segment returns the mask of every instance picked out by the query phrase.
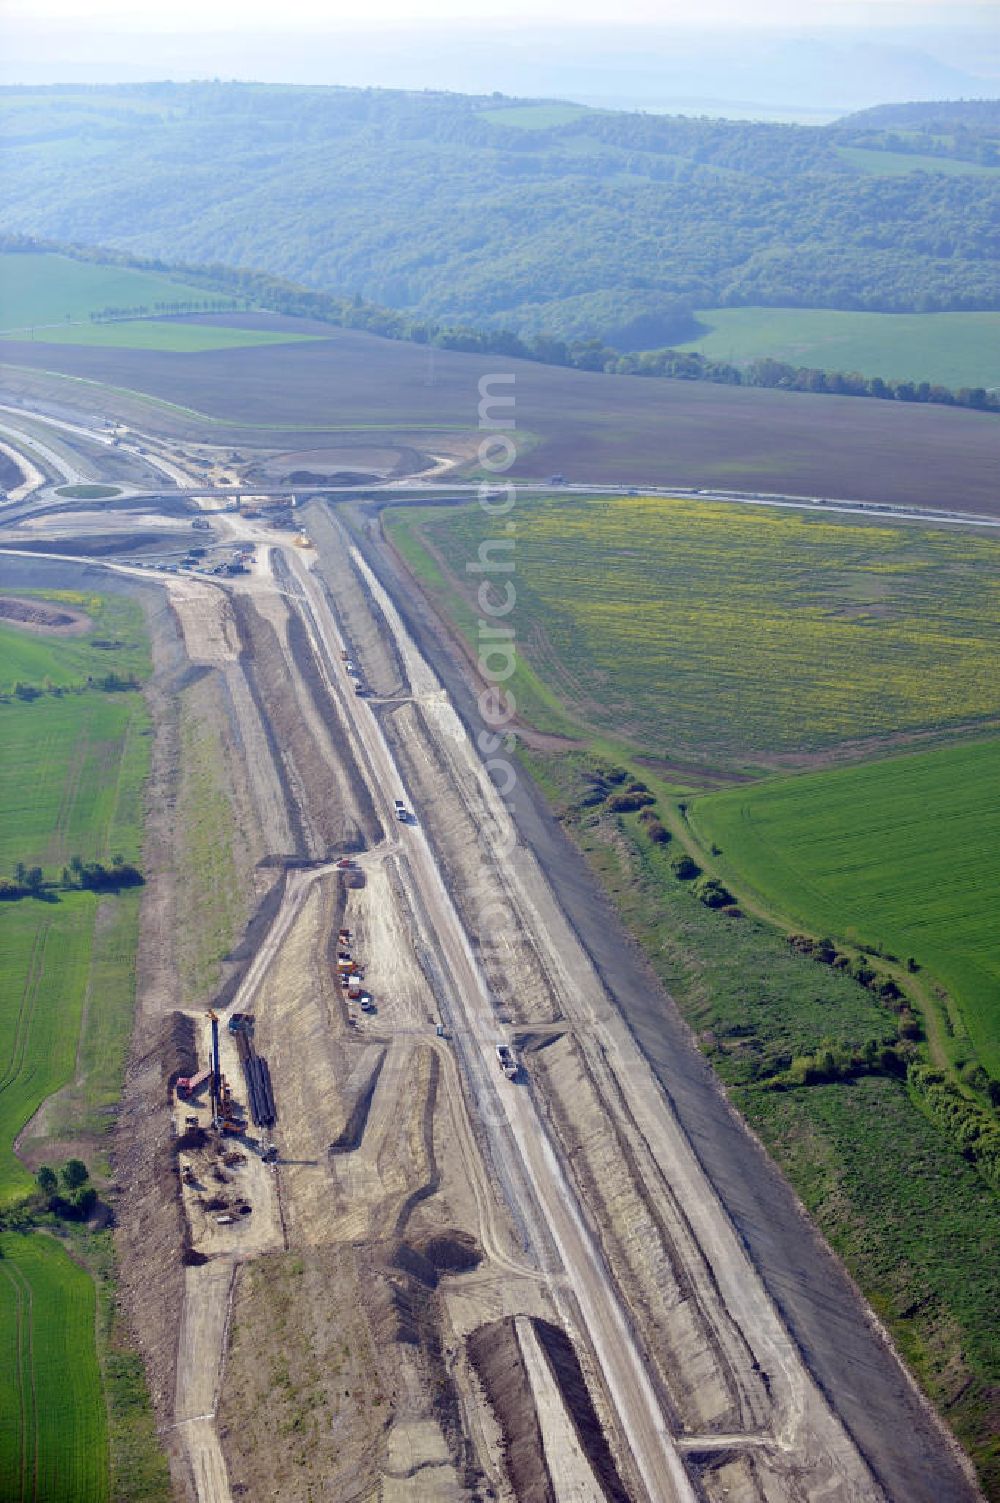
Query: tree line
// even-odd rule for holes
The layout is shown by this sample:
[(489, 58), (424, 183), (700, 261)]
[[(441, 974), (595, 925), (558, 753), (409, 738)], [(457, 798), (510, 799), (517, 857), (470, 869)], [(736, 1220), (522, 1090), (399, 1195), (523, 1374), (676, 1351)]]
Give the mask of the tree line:
[(37, 865), (29, 866), (22, 862), (15, 863), (12, 877), (0, 876), (0, 900), (10, 901), (26, 897), (50, 897), (61, 891), (117, 892), (125, 888), (143, 885), (144, 879), (141, 870), (134, 864), (126, 861), (122, 854), (115, 854), (109, 863), (98, 861), (85, 861), (78, 855), (72, 856), (68, 864), (64, 866), (58, 879), (47, 879), (42, 867)]
[[(444, 324), (364, 301), (358, 294), (350, 299), (315, 290), (262, 271), (229, 267), (219, 263), (204, 265), (164, 262), (0, 233), (0, 249), (48, 251), (168, 274), (231, 290), (238, 304), (373, 334), (462, 353), (486, 354), (608, 374), (665, 378), (912, 403), (963, 407), (986, 412), (1000, 412), (1000, 392), (982, 387), (950, 388), (941, 384), (795, 366), (766, 356), (740, 366), (669, 347), (624, 353), (597, 337), (567, 340), (544, 332), (525, 337), (509, 329)], [(670, 316), (681, 322), (691, 313), (684, 304), (671, 304)]]

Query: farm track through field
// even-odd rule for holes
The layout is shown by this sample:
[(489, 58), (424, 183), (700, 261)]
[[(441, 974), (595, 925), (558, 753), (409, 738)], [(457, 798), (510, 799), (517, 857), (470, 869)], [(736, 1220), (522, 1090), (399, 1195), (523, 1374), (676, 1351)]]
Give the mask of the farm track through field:
[(66, 851), (66, 837), (79, 790), (84, 767), (90, 743), (86, 737), (81, 737), (74, 744), (72, 759), (67, 767), (59, 805), (54, 822), (50, 844), (50, 850)]

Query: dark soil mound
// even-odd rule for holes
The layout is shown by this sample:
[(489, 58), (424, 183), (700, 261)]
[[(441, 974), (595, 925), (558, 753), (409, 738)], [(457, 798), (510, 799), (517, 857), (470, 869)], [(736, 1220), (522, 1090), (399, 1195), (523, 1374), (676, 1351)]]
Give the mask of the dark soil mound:
[(469, 1335), (467, 1342), (468, 1355), (496, 1415), (503, 1437), (504, 1460), (513, 1492), (520, 1503), (555, 1503), (555, 1494), (546, 1461), (530, 1381), (526, 1372), (513, 1317), (480, 1327)]
[(620, 1478), (604, 1432), (592, 1402), (573, 1343), (562, 1328), (540, 1319), (534, 1319), (533, 1324), (540, 1344), (549, 1362), (581, 1445), (609, 1503), (629, 1503), (629, 1496)]
[(467, 1272), (477, 1267), (482, 1260), (482, 1250), (474, 1237), (467, 1233), (455, 1230), (448, 1230), (416, 1241), (416, 1248), (439, 1274)]
[(50, 629), (67, 627), (76, 624), (78, 618), (71, 613), (38, 604), (29, 603), (21, 600), (4, 597), (0, 599), (0, 617), (26, 625)]

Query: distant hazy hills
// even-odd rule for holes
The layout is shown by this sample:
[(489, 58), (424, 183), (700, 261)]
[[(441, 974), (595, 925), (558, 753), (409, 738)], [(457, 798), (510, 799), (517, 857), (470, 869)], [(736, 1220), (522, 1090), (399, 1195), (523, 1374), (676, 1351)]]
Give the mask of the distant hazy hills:
[(153, 85), (0, 90), (4, 200), (0, 228), (177, 260), (257, 267), (327, 291), (353, 295), (447, 321), (608, 338), (619, 347), (664, 345), (687, 337), (693, 308), (745, 304), (884, 310), (1000, 308), (1000, 253), (995, 228), (1000, 208), (1000, 104), (894, 106), (821, 128), (598, 111), (562, 103), (452, 94), (234, 84)]
[[(734, 25), (735, 5), (702, 0), (682, 26), (627, 24), (627, 4), (603, 25), (526, 19), (505, 25), (489, 18), (489, 7), (467, 7), (473, 18), (449, 24), (426, 17), (419, 24), (373, 25), (363, 17), (290, 25), (281, 14), (242, 17), (239, 28), (213, 32), (205, 25), (171, 28), (169, 10), (136, 7), (127, 28), (103, 29), (94, 16), (74, 20), (71, 6), (58, 23), (23, 16), (6, 28), (0, 80), (21, 83), (211, 78), (389, 87), (563, 98), (608, 107), (816, 120), (882, 102), (936, 98), (981, 97), (1000, 92), (1000, 39), (994, 6), (923, 0), (920, 5), (824, 4), (801, 6), (797, 25), (776, 27), (767, 15), (776, 7), (747, 7)], [(722, 10), (731, 18), (723, 26), (713, 14)]]

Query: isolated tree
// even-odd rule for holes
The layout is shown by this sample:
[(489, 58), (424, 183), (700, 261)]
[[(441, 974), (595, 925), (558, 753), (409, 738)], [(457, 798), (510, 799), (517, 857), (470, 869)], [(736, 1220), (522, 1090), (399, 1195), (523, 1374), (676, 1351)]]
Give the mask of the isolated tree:
[(97, 1191), (93, 1186), (88, 1184), (77, 1192), (73, 1198), (73, 1203), (76, 1214), (81, 1220), (85, 1220), (92, 1214), (97, 1203)]
[(41, 867), (36, 866), (28, 869), (25, 878), (26, 884), (30, 892), (37, 893), (41, 890), (43, 883), (43, 871)]
[(57, 1191), (58, 1181), (55, 1171), (49, 1165), (42, 1165), (35, 1174), (36, 1182), (40, 1191), (47, 1196), (51, 1196)]
[(70, 1191), (80, 1190), (89, 1178), (89, 1173), (83, 1161), (77, 1158), (70, 1158), (62, 1168), (62, 1178), (65, 1188)]

